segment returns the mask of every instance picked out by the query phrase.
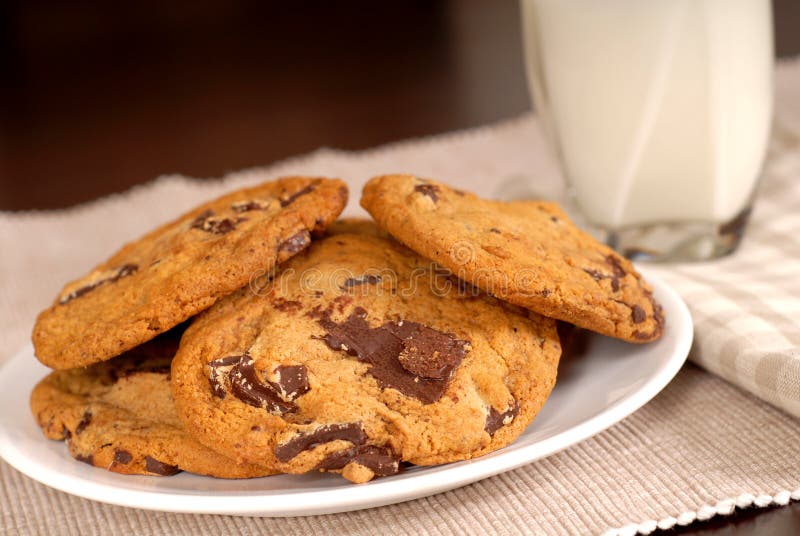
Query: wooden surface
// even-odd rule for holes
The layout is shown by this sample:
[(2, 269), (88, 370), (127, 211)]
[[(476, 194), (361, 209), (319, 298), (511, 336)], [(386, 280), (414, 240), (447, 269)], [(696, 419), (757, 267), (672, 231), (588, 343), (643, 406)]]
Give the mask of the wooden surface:
[[(474, 126), (516, 116), (530, 108), (522, 64), (518, 9), (515, 1), (350, 1), (346, 10), (333, 2), (217, 2), (167, 3), (148, 1), (133, 3), (86, 2), (78, 4), (37, 0), (0, 3), (0, 210), (47, 209), (69, 206), (128, 188), (162, 174), (175, 172), (202, 178), (219, 176), (231, 170), (259, 165), (324, 146), (359, 149), (395, 140)], [(745, 513), (668, 532), (713, 535), (800, 534), (800, 506), (796, 504), (777, 509)], [(800, 53), (800, 4), (789, 0), (775, 1), (777, 52), (784, 56)]]

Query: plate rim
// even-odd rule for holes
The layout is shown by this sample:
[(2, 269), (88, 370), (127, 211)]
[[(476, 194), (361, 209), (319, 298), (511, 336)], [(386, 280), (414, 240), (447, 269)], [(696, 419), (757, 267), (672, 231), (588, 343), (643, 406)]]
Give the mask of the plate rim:
[[(687, 359), (694, 335), (691, 313), (677, 292), (662, 279), (643, 267), (635, 266), (653, 287), (662, 304), (668, 302), (676, 308), (670, 309), (669, 322), (680, 334), (671, 358), (632, 393), (609, 405), (597, 414), (552, 436), (504, 453), (500, 450), (498, 455), (438, 466), (438, 471), (422, 472), (411, 477), (415, 486), (396, 486), (396, 479), (379, 479), (368, 484), (329, 489), (288, 491), (190, 492), (183, 490), (146, 490), (125, 488), (58, 471), (21, 455), (14, 447), (5, 428), (0, 423), (0, 456), (10, 465), (27, 476), (45, 485), (72, 495), (112, 505), (167, 512), (281, 517), (315, 515), (351, 511), (408, 501), (464, 486), (550, 456), (602, 432), (636, 411), (662, 391), (676, 375)], [(32, 345), (28, 343), (0, 366), (0, 378), (4, 375), (5, 369), (22, 355), (33, 353)]]

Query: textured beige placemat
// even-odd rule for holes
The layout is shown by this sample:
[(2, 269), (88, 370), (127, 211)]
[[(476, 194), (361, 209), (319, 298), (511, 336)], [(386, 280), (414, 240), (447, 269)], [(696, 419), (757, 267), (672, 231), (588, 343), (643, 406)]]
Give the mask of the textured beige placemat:
[[(0, 533), (111, 534), (174, 534), (203, 532), (338, 533), (454, 533), (475, 532), (559, 534), (650, 531), (730, 512), (734, 506), (781, 504), (800, 497), (800, 431), (797, 419), (690, 365), (658, 398), (612, 429), (555, 456), (461, 489), (403, 504), (355, 513), (288, 519), (264, 519), (177, 515), (124, 509), (78, 499), (34, 483), (0, 461)], [(285, 173), (338, 175), (351, 182), (351, 214), (363, 213), (356, 204), (361, 185), (374, 173), (405, 171), (439, 178), (486, 195), (508, 195), (511, 188), (532, 189), (549, 198), (562, 195), (554, 162), (549, 158), (533, 117), (528, 116), (504, 124), (356, 153), (323, 150), (266, 168), (233, 174), (221, 182), (200, 183), (181, 177), (166, 177), (144, 187), (65, 211), (0, 216), (0, 360), (7, 358), (27, 340), (36, 312), (48, 304), (66, 279), (81, 275), (122, 243), (204, 199), (231, 188)], [(699, 318), (698, 345), (692, 359), (792, 412), (798, 399), (796, 357), (797, 302), (790, 293), (774, 291), (793, 281), (790, 272), (768, 272), (770, 281), (758, 281), (758, 259), (751, 259), (746, 293), (734, 290), (742, 281), (730, 281), (721, 300), (713, 286), (698, 280), (709, 276), (698, 267), (675, 267), (665, 275), (682, 292)], [(779, 67), (776, 136), (763, 192), (770, 200), (755, 211), (753, 228), (741, 250), (750, 253), (764, 249), (767, 261), (796, 263), (800, 257), (797, 239), (791, 239), (800, 214), (786, 192), (797, 195), (800, 108), (795, 107), (800, 90), (800, 61)], [(762, 341), (773, 340), (775, 331), (794, 344), (770, 349), (772, 364), (760, 366)], [(713, 365), (732, 361), (736, 373), (731, 375)], [(761, 241), (777, 232), (780, 240), (761, 248)], [(725, 305), (727, 312), (722, 321), (714, 314)], [(724, 277), (741, 277), (741, 266)], [(776, 214), (784, 217), (777, 229), (772, 223)], [(773, 284), (771, 294), (759, 292), (768, 283)], [(751, 322), (756, 322), (759, 329), (740, 330)]]

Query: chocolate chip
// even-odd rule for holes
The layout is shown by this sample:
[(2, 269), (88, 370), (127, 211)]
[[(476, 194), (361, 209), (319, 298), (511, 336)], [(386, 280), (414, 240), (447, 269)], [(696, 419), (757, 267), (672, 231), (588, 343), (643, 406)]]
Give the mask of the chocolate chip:
[(307, 186), (288, 196), (280, 198), (280, 203), (281, 207), (286, 207), (293, 203), (296, 199), (313, 191), (316, 187), (316, 183), (312, 183)]
[(93, 460), (93, 454), (84, 455), (80, 454), (75, 454), (74, 457), (77, 461), (85, 463), (90, 465), (94, 465)]
[(486, 419), (484, 430), (492, 437), (496, 431), (512, 422), (519, 412), (519, 404), (515, 401), (505, 412), (498, 412), (495, 408), (490, 406)]
[(134, 274), (138, 269), (138, 265), (129, 263), (121, 266), (114, 270), (109, 271), (107, 277), (101, 278), (93, 283), (80, 288), (66, 295), (59, 300), (59, 304), (63, 305), (72, 300), (84, 295), (93, 290), (99, 287), (110, 283), (114, 283), (123, 278)]
[[(455, 338), (452, 334), (441, 332), (412, 321), (389, 322), (377, 328), (370, 328), (365, 319), (366, 311), (359, 307), (346, 319), (340, 323), (333, 322), (326, 313), (318, 321), (328, 332), (322, 339), (333, 349), (342, 350), (370, 365), (368, 371), (382, 388), (394, 388), (407, 396), (416, 398), (427, 404), (439, 400), (446, 389), (453, 372), (467, 353), (467, 342)], [(437, 366), (425, 367), (421, 362), (425, 356), (431, 357), (434, 352), (440, 352), (436, 358)], [(433, 374), (438, 377), (425, 377), (406, 369), (399, 357), (404, 351), (406, 366), (426, 374)]]
[(311, 239), (309, 231), (305, 229), (295, 234), (280, 244), (278, 250), (282, 252), (286, 252), (290, 254), (295, 254), (301, 251), (309, 245), (311, 241)]
[(392, 450), (386, 447), (381, 447), (370, 445), (360, 445), (332, 453), (325, 458), (318, 464), (316, 468), (322, 470), (336, 470), (344, 468), (348, 463), (357, 463), (372, 470), (376, 476), (386, 476), (398, 473), (400, 469), (400, 459)]
[(264, 409), (273, 414), (282, 414), (296, 410), (296, 405), (288, 401), (284, 401), (276, 388), (269, 384), (262, 383), (256, 372), (253, 359), (248, 354), (244, 354), (236, 365), (231, 368), (228, 377), (231, 394), (243, 402), (252, 406)]
[(78, 424), (75, 429), (75, 435), (80, 435), (88, 426), (91, 422), (92, 418), (92, 412), (86, 411), (83, 415), (81, 420)]
[(115, 449), (114, 457), (114, 461), (121, 464), (127, 464), (131, 462), (133, 458), (131, 454), (127, 451), (120, 449)]
[(423, 183), (425, 184), (419, 184), (415, 186), (414, 190), (428, 197), (435, 203), (438, 201), (438, 195), (440, 191), (438, 186), (431, 184)]
[(170, 476), (181, 472), (181, 470), (178, 466), (167, 464), (149, 456), (145, 456), (145, 471), (163, 476)]
[(310, 450), (319, 445), (337, 440), (341, 440), (348, 441), (355, 446), (365, 444), (367, 437), (360, 423), (345, 423), (343, 424), (334, 424), (324, 425), (309, 433), (301, 433), (284, 443), (278, 445), (275, 449), (275, 454), (277, 459), (282, 462), (287, 462), (295, 457), (303, 451)]
[(270, 382), (273, 387), (278, 389), (283, 398), (290, 401), (304, 394), (310, 390), (307, 374), (307, 368), (303, 365), (281, 365), (275, 369), (277, 380), (276, 382)]
[(374, 285), (379, 283), (382, 279), (380, 275), (370, 274), (366, 274), (359, 278), (349, 278), (344, 281), (342, 287), (343, 290), (350, 289), (354, 287), (359, 286), (366, 284)]
[(501, 234), (501, 231), (498, 229), (493, 227), (488, 230), (491, 232), (497, 234)]
[(262, 210), (266, 210), (269, 206), (269, 202), (262, 201), (256, 200), (250, 200), (232, 204), (231, 207), (232, 210), (237, 213), (242, 213), (251, 211)]
[(638, 305), (636, 304), (631, 307), (632, 313), (632, 321), (636, 324), (641, 323), (645, 321), (647, 316), (645, 311)]

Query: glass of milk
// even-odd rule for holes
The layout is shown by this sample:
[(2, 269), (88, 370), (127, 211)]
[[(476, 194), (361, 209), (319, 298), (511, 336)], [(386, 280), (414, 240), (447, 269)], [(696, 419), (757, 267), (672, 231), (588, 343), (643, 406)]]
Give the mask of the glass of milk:
[(773, 42), (770, 0), (521, 0), (526, 63), (534, 105), (557, 151), (571, 195), (587, 224), (611, 245), (630, 257), (660, 260), (711, 259), (736, 249), (749, 215), (768, 144), (772, 109)]

